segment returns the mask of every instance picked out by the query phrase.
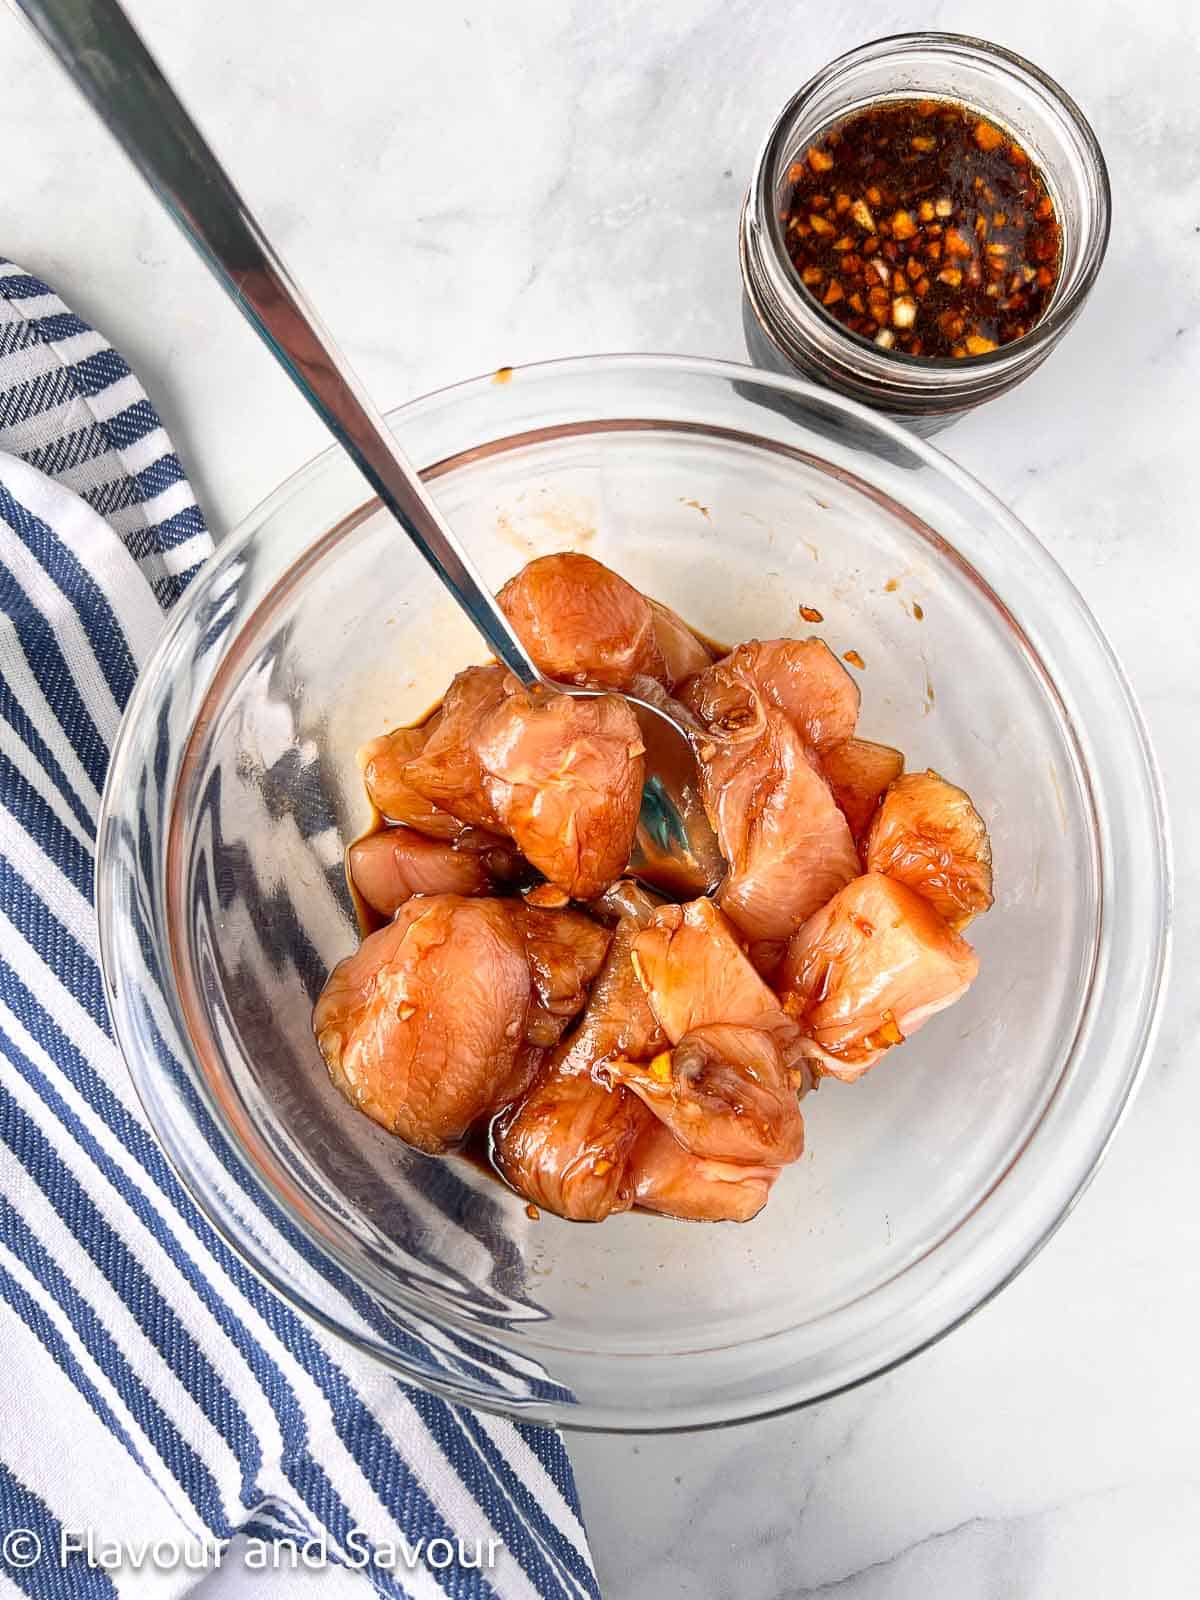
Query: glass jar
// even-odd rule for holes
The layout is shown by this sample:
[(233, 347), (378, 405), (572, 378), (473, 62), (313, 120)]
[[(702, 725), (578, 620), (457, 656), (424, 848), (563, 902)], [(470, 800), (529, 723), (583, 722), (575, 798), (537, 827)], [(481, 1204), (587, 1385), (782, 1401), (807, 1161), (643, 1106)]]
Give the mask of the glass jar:
[[(949, 33), (919, 32), (870, 42), (836, 59), (807, 82), (783, 108), (759, 156), (743, 211), (740, 232), (744, 324), (748, 349), (756, 366), (807, 377), (887, 414), (926, 436), (1019, 383), (1044, 360), (1076, 317), (1099, 271), (1109, 235), (1111, 199), (1106, 165), (1094, 133), (1077, 106), (1059, 86), (1028, 61), (983, 40)], [(915, 357), (879, 347), (839, 324), (800, 283), (786, 251), (780, 213), (788, 205), (788, 167), (826, 128), (869, 105), (911, 98), (935, 98), (959, 102), (1008, 130), (1040, 167), (1061, 225), (1062, 253), (1059, 280), (1046, 313), (1026, 335), (987, 354), (960, 359)]]

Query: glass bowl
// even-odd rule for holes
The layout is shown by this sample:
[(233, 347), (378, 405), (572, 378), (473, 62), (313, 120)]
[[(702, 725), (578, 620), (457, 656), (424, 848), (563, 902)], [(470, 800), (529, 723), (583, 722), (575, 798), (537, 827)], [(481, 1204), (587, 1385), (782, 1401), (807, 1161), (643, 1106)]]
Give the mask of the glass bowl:
[(1077, 594), (1033, 536), (966, 473), (902, 430), (826, 390), (732, 365), (678, 358), (608, 357), (520, 369), (417, 400), (390, 420), (489, 581), (497, 585), (534, 554), (572, 547), (589, 551), (717, 639), (813, 632), (798, 608), (816, 608), (831, 646), (862, 655), (862, 734), (903, 747), (913, 768), (933, 766), (972, 792), (992, 831), (998, 901), (971, 930), (983, 970), (967, 997), (854, 1087), (831, 1082), (804, 1102), (809, 1146), (752, 1224), (697, 1225), (633, 1213), (594, 1227), (528, 1216), (522, 1200), (466, 1161), (426, 1159), (357, 1114), (332, 1088), (310, 1032), (310, 1007), (328, 969), (356, 943), (341, 854), (368, 819), (354, 752), (367, 739), (426, 710), (456, 670), (482, 657), (479, 640), (340, 454), (331, 450), (291, 479), (232, 536), (182, 601), (139, 682), (114, 753), (99, 838), (98, 902), (103, 966), (115, 1028), (154, 1129), (202, 1208), (245, 1258), (290, 1301), (419, 1386), (524, 1418), (630, 1430), (721, 1423), (819, 1399), (895, 1364), (947, 1331), (1003, 1285), (1045, 1241), (1093, 1172), (1128, 1101), (1150, 1041), (1168, 941), (1169, 879), (1162, 802), (1144, 730), (1120, 668)]

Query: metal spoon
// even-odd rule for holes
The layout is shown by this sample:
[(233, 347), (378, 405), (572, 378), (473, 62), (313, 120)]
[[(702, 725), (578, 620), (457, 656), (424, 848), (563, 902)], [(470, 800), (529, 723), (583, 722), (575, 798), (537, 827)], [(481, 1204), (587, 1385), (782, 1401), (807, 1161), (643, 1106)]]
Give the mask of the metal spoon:
[[(597, 692), (551, 682), (539, 671), (338, 348), (227, 175), (116, 0), (16, 0), (19, 5), (261, 338), (475, 625), (496, 657), (526, 686), (543, 685), (575, 696)], [(646, 748), (646, 786), (630, 872), (683, 897), (715, 888), (726, 868), (699, 798), (693, 735), (664, 708), (631, 695)]]

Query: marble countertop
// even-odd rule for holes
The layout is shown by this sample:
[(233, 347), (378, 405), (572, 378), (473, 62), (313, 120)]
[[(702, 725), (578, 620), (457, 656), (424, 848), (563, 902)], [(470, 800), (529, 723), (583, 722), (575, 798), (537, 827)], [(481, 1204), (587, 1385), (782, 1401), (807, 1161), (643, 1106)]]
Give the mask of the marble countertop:
[[(796, 1415), (721, 1432), (657, 1438), (574, 1437), (570, 1445), (607, 1600), (831, 1595), (841, 1600), (1095, 1600), (1194, 1593), (1200, 1580), (1200, 1366), (1196, 1359), (1200, 1285), (1200, 1081), (1189, 1052), (1200, 1031), (1198, 837), (1189, 825), (1200, 783), (1197, 621), (1200, 373), (1200, 21), (1190, 0), (1034, 0), (813, 7), (724, 0), (411, 6), (361, 0), (334, 26), (330, 8), (273, 0), (180, 6), (137, 0), (130, 7), (382, 404), (506, 363), (600, 350), (665, 350), (742, 359), (735, 221), (756, 148), (779, 103), (827, 58), (869, 37), (924, 25), (982, 32), (1030, 56), (1063, 82), (1091, 116), (1112, 167), (1116, 220), (1107, 264), (1089, 306), (1057, 355), (1022, 388), (955, 427), (938, 442), (1008, 502), (1062, 561), (1123, 656), (1152, 728), (1177, 829), (1177, 974), (1142, 1092), (1101, 1173), (1051, 1245), (999, 1299), (931, 1352), (854, 1393)], [(317, 426), (29, 34), (10, 12), (0, 15), (5, 203), (0, 250), (50, 281), (121, 347), (158, 402), (218, 534), (324, 444)]]

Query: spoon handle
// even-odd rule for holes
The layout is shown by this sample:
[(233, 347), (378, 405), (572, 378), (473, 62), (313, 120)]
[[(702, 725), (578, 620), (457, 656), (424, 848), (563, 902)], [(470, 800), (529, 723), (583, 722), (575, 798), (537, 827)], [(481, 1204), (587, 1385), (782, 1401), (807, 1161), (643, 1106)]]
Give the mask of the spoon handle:
[(495, 655), (527, 686), (541, 680), (533, 662), (347, 362), (145, 46), (117, 0), (16, 0), (220, 283), (478, 629)]

